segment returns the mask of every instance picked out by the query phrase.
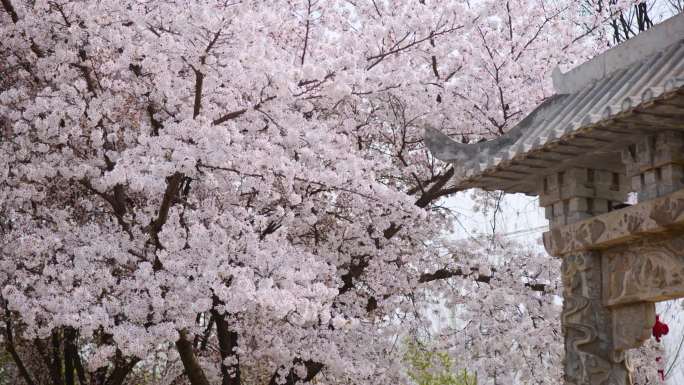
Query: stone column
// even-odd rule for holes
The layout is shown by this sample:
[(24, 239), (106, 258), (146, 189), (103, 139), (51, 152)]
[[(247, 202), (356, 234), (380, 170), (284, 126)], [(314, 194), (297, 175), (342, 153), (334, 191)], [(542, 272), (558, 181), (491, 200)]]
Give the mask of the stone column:
[(632, 383), (629, 368), (623, 350), (616, 349), (613, 337), (615, 331), (611, 309), (603, 306), (601, 295), (601, 260), (598, 252), (586, 252), (565, 257), (562, 262), (563, 296), (562, 327), (565, 345), (565, 355), (564, 364), (566, 385), (626, 385)]
[[(563, 279), (566, 299), (563, 318), (567, 355), (566, 365), (567, 381), (571, 384), (584, 383), (588, 384), (603, 383), (601, 377), (591, 379), (593, 373), (609, 373), (608, 378), (623, 378), (614, 365), (622, 363), (622, 352), (638, 347), (651, 336), (651, 330), (655, 321), (655, 302), (684, 297), (684, 196), (684, 188), (672, 193), (642, 202), (636, 205), (589, 218), (578, 222), (556, 227), (544, 234), (544, 244), (551, 255), (563, 258)], [(595, 284), (598, 280), (603, 285), (599, 288)], [(601, 300), (596, 296), (600, 292)]]
[[(628, 385), (632, 383), (629, 366), (625, 357), (625, 343), (615, 341), (616, 330), (619, 330), (620, 320), (616, 319), (625, 311), (614, 312), (603, 304), (602, 289), (602, 262), (600, 253), (588, 249), (569, 255), (563, 256), (562, 273), (564, 303), (561, 320), (565, 346), (565, 385)], [(571, 168), (566, 171), (545, 177), (539, 186), (540, 196), (540, 205), (544, 207), (552, 229), (557, 229), (619, 208), (626, 201), (628, 190), (625, 175), (597, 169), (581, 168)], [(633, 313), (645, 313), (640, 304)], [(592, 233), (600, 229), (587, 228), (587, 232)]]

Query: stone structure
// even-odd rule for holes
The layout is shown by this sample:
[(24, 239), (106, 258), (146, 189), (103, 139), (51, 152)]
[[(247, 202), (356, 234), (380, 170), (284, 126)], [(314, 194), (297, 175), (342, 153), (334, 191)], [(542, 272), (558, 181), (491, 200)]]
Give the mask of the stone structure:
[[(565, 385), (626, 385), (632, 383), (629, 366), (625, 358), (626, 350), (638, 347), (650, 337), (655, 318), (655, 302), (684, 297), (684, 15), (679, 15), (565, 74), (554, 72), (554, 85), (558, 93), (546, 101), (505, 135), (494, 140), (470, 145), (455, 142), (435, 129), (426, 128), (425, 141), (435, 157), (453, 163), (455, 169), (454, 186), (462, 188), (476, 187), (537, 195), (550, 223), (550, 231), (544, 234), (544, 244), (549, 254), (562, 258), (563, 304), (562, 324), (565, 341)], [(638, 203), (626, 204), (630, 193), (634, 194)]]

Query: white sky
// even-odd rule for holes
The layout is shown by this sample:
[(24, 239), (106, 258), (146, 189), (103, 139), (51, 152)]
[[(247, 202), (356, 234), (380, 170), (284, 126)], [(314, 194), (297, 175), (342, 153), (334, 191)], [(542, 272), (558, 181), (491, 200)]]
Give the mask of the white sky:
[[(544, 211), (538, 205), (538, 198), (527, 196), (523, 194), (505, 194), (500, 206), (501, 212), (497, 215), (496, 234), (504, 235), (525, 244), (540, 245), (541, 235), (549, 227), (544, 215)], [(492, 234), (491, 218), (473, 210), (474, 202), (471, 198), (471, 191), (465, 191), (453, 195), (445, 201), (445, 206), (457, 213), (458, 222), (454, 231), (454, 238), (463, 239), (480, 234)]]

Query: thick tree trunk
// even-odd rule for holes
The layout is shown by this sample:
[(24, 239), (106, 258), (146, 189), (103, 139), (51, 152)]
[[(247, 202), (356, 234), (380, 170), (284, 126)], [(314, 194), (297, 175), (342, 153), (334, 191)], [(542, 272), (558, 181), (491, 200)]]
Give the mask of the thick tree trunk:
[(50, 364), (50, 374), (54, 385), (63, 385), (61, 357), (60, 350), (61, 352), (61, 340), (60, 335), (58, 329), (54, 329), (52, 333), (51, 339), (52, 351), (52, 358)]
[(15, 348), (11, 316), (10, 310), (5, 309), (5, 339), (4, 344), (6, 349), (12, 358), (22, 378), (27, 385), (36, 385), (32, 378), (24, 364)]
[(75, 334), (72, 328), (65, 328), (64, 333), (64, 375), (65, 385), (75, 385), (75, 378), (74, 374), (75, 370), (75, 355), (78, 354), (75, 344)]
[(73, 385), (76, 383), (74, 373), (75, 372), (78, 379), (78, 385), (86, 385), (88, 384), (85, 373), (78, 350), (78, 345), (77, 341), (78, 337), (78, 332), (74, 329), (68, 326), (64, 331), (64, 344), (65, 366), (65, 381), (66, 385)]
[(189, 380), (192, 385), (210, 385), (193, 351), (193, 344), (187, 338), (187, 334), (184, 330), (180, 332), (180, 337), (176, 343), (176, 347), (179, 353), (182, 362)]
[(127, 361), (125, 357), (117, 350), (117, 357), (114, 369), (110, 374), (105, 383), (105, 385), (122, 385), (128, 375), (134, 367), (140, 360), (139, 358), (135, 357), (129, 358), (131, 359)]
[[(240, 385), (240, 375), (239, 358), (235, 350), (238, 346), (238, 334), (230, 330), (228, 324), (225, 319), (225, 315), (219, 314), (216, 310), (212, 310), (212, 314), (215, 321), (217, 330), (217, 336), (219, 343), (221, 359), (222, 385)], [(223, 362), (230, 357), (235, 357), (235, 364), (227, 365)]]

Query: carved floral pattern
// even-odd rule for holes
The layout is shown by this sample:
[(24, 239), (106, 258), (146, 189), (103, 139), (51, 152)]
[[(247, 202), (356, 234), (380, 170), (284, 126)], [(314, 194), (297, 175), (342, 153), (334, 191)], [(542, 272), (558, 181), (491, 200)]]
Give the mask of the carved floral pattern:
[(544, 245), (550, 254), (559, 257), (589, 250), (596, 250), (610, 248), (637, 240), (652, 239), (657, 236), (670, 237), (674, 229), (680, 229), (684, 227), (684, 189), (667, 196), (648, 201), (626, 208), (613, 211), (568, 225), (554, 228), (544, 234)]
[(604, 285), (604, 303), (609, 306), (644, 301), (655, 302), (684, 296), (684, 236), (679, 236), (666, 239), (644, 241), (611, 249), (605, 252), (603, 257)]

